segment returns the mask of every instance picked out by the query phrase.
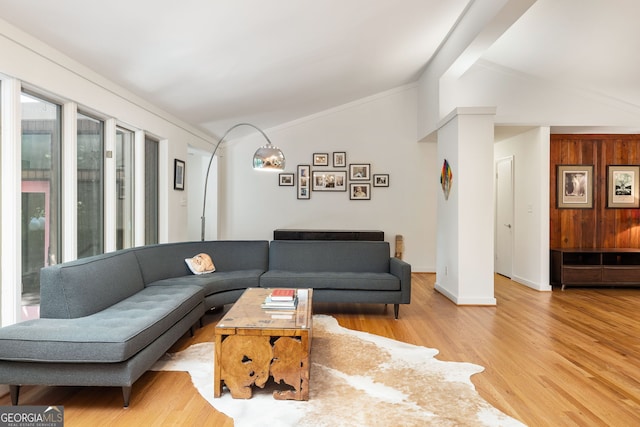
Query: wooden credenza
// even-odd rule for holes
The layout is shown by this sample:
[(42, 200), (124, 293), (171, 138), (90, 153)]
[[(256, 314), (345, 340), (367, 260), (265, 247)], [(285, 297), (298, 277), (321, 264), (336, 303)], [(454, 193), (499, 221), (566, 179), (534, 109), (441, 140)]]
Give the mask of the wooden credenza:
[(567, 286), (640, 286), (640, 249), (630, 248), (616, 248), (614, 249), (551, 249), (550, 272), (550, 280), (552, 285), (561, 286), (563, 290)]

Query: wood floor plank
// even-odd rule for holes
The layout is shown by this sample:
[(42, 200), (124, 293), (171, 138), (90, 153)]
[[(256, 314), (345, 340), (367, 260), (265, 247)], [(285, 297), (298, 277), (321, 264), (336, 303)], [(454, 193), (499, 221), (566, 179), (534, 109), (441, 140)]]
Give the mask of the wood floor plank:
[[(457, 306), (434, 289), (435, 274), (413, 273), (412, 304), (401, 306), (399, 320), (394, 320), (392, 306), (353, 304), (314, 304), (314, 312), (334, 315), (342, 326), (414, 344), (439, 349), (439, 360), (475, 363), (485, 367), (484, 371), (473, 376), (472, 380), (481, 396), (497, 408), (531, 426), (627, 426), (640, 424), (640, 317), (637, 313), (640, 302), (640, 289), (569, 288), (564, 291), (538, 292), (499, 276), (495, 277), (496, 307)], [(215, 410), (197, 392), (186, 372), (147, 372), (134, 384), (130, 408), (123, 409), (120, 388), (68, 387), (23, 387), (20, 404), (39, 405), (65, 405), (65, 423), (67, 427), (93, 425), (199, 425), (233, 426), (233, 421)], [(194, 343), (214, 340), (214, 326), (223, 313), (205, 315), (205, 326), (197, 330), (193, 338), (187, 334), (174, 345), (171, 351), (179, 351)], [(9, 396), (2, 396), (0, 405), (9, 405)]]

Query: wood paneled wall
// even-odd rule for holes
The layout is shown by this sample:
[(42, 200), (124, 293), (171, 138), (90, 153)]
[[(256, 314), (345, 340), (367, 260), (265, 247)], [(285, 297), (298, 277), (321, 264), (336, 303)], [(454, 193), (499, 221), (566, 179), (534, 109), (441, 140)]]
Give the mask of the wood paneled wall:
[[(640, 209), (612, 209), (606, 207), (607, 197), (607, 165), (640, 165), (640, 135), (604, 135), (552, 134), (550, 144), (551, 177), (550, 182), (550, 248), (640, 248)], [(556, 193), (557, 165), (582, 164), (594, 166), (593, 196), (593, 209), (556, 209)]]

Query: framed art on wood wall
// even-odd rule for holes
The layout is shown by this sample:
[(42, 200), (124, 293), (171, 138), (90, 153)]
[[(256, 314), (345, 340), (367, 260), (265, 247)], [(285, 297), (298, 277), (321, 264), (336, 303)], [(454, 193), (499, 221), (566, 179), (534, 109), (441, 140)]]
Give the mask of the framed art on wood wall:
[(557, 208), (572, 209), (584, 209), (593, 208), (593, 165), (557, 165), (557, 187), (556, 202)]
[(639, 190), (640, 176), (640, 166), (626, 165), (607, 165), (607, 208), (640, 208)]

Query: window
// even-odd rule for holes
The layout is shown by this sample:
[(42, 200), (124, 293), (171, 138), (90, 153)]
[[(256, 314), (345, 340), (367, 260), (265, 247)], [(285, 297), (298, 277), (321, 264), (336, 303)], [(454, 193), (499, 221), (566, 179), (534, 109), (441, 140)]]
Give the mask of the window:
[(133, 226), (134, 216), (134, 164), (133, 160), (135, 132), (119, 127), (116, 130), (116, 201), (116, 249), (128, 248), (134, 246), (134, 230)]
[(158, 243), (158, 172), (159, 150), (159, 142), (146, 136), (145, 141), (145, 244), (153, 244)]
[(103, 159), (104, 145), (104, 126), (103, 122), (78, 112), (77, 119), (77, 249), (79, 258), (100, 254), (104, 252), (104, 163)]
[(57, 105), (24, 92), (21, 98), (22, 121), (21, 146), (21, 156), (22, 160), (21, 177), (22, 288), (22, 306), (34, 306), (39, 304), (40, 296), (40, 269), (45, 266), (57, 264), (61, 250), (61, 231), (60, 210), (61, 191), (60, 187), (61, 141), (61, 107)]

